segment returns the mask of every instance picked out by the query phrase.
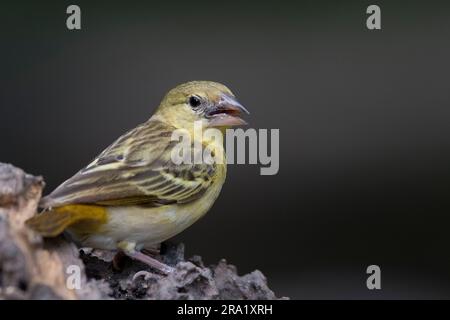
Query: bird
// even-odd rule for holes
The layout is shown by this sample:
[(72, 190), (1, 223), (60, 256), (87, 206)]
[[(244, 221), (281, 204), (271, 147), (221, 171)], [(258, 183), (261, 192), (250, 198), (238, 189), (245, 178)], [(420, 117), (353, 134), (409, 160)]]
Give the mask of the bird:
[(208, 212), (218, 197), (226, 178), (226, 156), (222, 141), (204, 139), (200, 141), (202, 149), (212, 145), (214, 150), (222, 152), (225, 161), (173, 163), (172, 153), (178, 142), (171, 139), (175, 130), (182, 130), (188, 134), (191, 139), (191, 144), (199, 143), (199, 137), (195, 135), (194, 123), (198, 123), (205, 130), (212, 128), (219, 130), (222, 134), (230, 127), (247, 125), (241, 116), (249, 113), (225, 85), (210, 81), (191, 81), (177, 86), (166, 94), (154, 113), (148, 120), (125, 133), (98, 155), (93, 161), (40, 200), (39, 205), (42, 211), (26, 221), (26, 225), (44, 237), (55, 237), (64, 233), (79, 246), (114, 251), (146, 264), (163, 274), (170, 274), (175, 269), (144, 253), (146, 249), (150, 250), (186, 229)]

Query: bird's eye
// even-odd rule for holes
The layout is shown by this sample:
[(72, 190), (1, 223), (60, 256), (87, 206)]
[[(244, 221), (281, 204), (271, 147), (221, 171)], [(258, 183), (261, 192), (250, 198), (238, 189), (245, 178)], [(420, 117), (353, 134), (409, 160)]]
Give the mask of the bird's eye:
[(201, 100), (197, 97), (195, 96), (191, 96), (189, 99), (189, 105), (194, 108), (199, 107), (201, 104)]

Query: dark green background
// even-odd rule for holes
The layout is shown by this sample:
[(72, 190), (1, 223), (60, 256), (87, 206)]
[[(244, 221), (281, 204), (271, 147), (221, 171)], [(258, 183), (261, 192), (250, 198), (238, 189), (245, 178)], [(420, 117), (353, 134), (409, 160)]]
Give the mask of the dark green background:
[[(275, 176), (260, 176), (258, 165), (231, 165), (222, 194), (207, 216), (176, 238), (187, 245), (188, 254), (201, 254), (209, 264), (225, 257), (243, 273), (257, 268), (265, 272), (275, 293), (296, 298), (450, 298), (450, 233), (450, 125), (449, 69), (450, 45), (450, 5), (433, 1), (359, 1), (235, 2), (151, 1), (133, 2), (56, 1), (52, 3), (15, 1), (0, 4), (0, 134), (1, 140), (0, 161), (13, 163), (31, 173), (44, 175), (48, 192), (83, 166), (122, 133), (149, 118), (167, 90), (187, 80), (214, 80), (228, 85), (251, 112), (251, 128), (280, 128), (280, 173)], [(365, 28), (366, 9), (369, 4), (378, 4), (382, 11), (382, 31), (370, 31)], [(82, 31), (66, 30), (66, 7), (74, 2), (82, 9)], [(382, 291), (369, 291), (366, 287), (366, 266), (380, 264), (382, 272)]]

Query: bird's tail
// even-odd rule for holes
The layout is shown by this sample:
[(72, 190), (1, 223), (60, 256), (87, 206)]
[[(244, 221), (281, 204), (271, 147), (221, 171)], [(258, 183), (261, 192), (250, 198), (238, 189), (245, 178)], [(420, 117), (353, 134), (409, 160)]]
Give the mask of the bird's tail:
[(45, 211), (27, 220), (26, 225), (38, 233), (45, 237), (53, 237), (57, 236), (70, 226), (78, 222), (86, 220), (99, 223), (106, 222), (107, 216), (106, 210), (104, 207), (91, 205), (68, 205), (56, 208)]

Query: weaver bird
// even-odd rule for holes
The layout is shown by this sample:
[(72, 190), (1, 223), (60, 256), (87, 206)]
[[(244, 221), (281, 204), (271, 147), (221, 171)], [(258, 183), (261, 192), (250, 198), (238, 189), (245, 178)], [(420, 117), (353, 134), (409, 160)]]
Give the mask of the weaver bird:
[[(183, 129), (191, 135), (194, 144), (194, 122), (200, 121), (202, 128), (217, 128), (223, 131), (227, 127), (246, 124), (238, 115), (248, 112), (236, 99), (232, 92), (222, 84), (205, 81), (193, 81), (178, 86), (168, 92), (151, 118), (120, 137), (89, 164), (40, 201), (40, 206), (44, 211), (28, 220), (27, 225), (45, 237), (53, 237), (66, 232), (72, 240), (81, 246), (86, 247), (119, 251), (134, 259), (141, 261), (165, 273), (171, 272), (172, 268), (141, 252), (141, 250), (154, 247), (184, 230), (204, 215), (211, 207), (219, 195), (226, 176), (226, 161), (196, 164), (183, 163), (176, 165), (171, 159), (171, 152), (178, 141), (172, 141), (171, 136), (175, 129)], [(202, 147), (211, 144), (224, 154), (223, 142), (202, 140)]]

